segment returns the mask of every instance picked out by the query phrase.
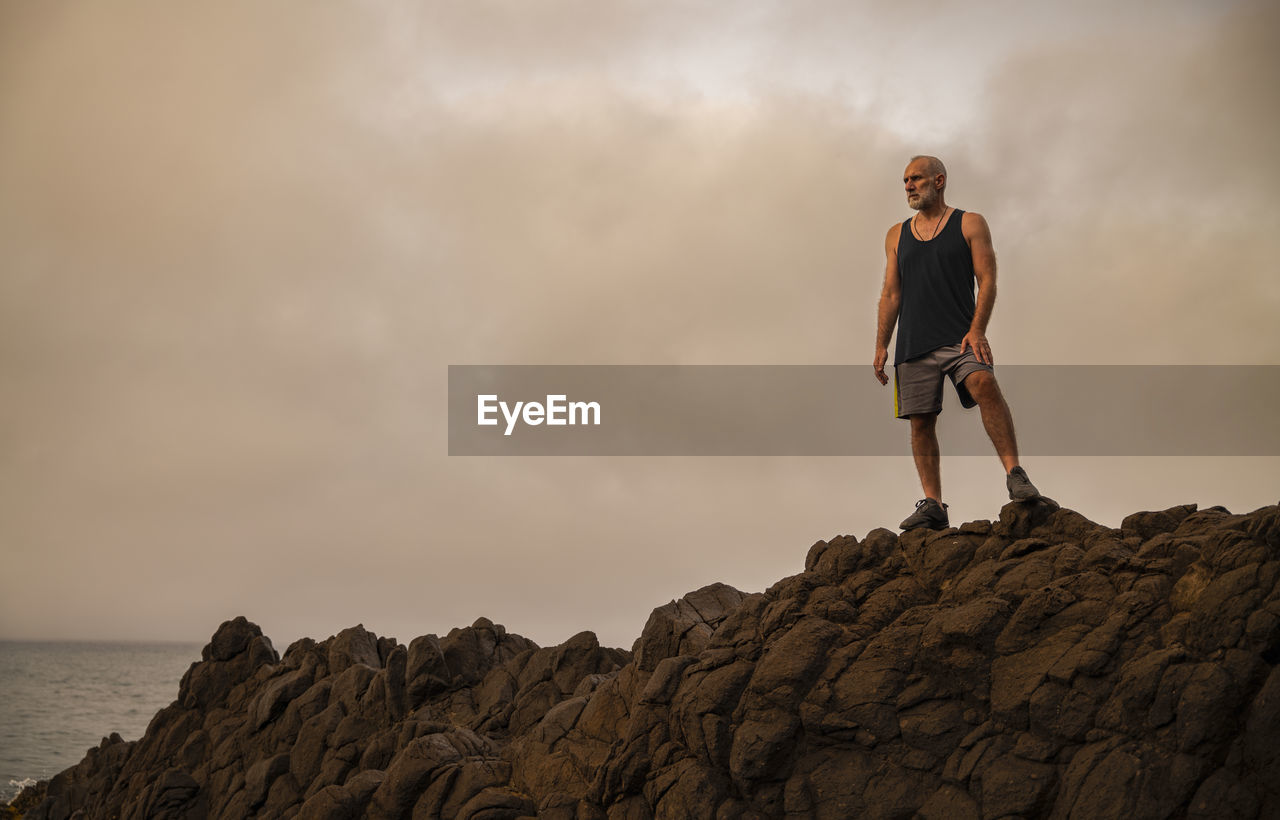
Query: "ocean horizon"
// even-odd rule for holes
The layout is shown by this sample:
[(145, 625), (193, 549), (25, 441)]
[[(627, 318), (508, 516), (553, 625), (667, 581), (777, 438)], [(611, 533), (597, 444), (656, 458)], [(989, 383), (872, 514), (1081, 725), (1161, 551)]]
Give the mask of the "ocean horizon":
[(23, 786), (46, 780), (81, 761), (89, 749), (114, 732), (129, 740), (139, 740), (155, 713), (176, 700), (181, 679), (191, 664), (199, 660), (203, 644), (194, 642), (52, 641), (0, 640), (0, 801), (10, 801)]

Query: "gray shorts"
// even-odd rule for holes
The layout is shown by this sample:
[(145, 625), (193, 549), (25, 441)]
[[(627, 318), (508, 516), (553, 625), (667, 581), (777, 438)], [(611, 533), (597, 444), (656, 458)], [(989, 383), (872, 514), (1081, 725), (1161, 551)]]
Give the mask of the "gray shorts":
[(943, 377), (949, 375), (964, 408), (972, 408), (977, 404), (963, 384), (964, 379), (974, 372), (981, 370), (993, 372), (993, 367), (978, 361), (971, 348), (961, 351), (961, 344), (957, 344), (940, 348), (895, 366), (894, 393), (895, 414), (897, 418), (906, 418), (915, 414), (935, 414), (941, 412)]

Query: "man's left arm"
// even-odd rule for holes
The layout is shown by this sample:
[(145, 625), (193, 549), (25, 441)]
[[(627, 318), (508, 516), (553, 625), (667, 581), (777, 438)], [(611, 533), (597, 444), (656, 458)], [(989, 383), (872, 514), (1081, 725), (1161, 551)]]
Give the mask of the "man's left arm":
[(975, 277), (978, 289), (974, 316), (969, 330), (962, 341), (962, 350), (970, 347), (980, 362), (993, 365), (994, 360), (986, 335), (986, 329), (994, 306), (996, 295), (996, 257), (989, 227), (984, 217), (978, 213), (965, 212), (962, 219), (962, 232), (971, 250)]

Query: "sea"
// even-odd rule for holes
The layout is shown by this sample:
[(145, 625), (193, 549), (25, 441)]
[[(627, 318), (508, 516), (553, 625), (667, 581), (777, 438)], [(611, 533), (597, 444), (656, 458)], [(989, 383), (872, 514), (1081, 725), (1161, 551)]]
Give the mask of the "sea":
[(126, 740), (139, 740), (155, 713), (176, 700), (181, 678), (191, 664), (201, 659), (201, 643), (30, 642), (0, 641), (0, 801), (10, 801), (23, 786), (47, 779), (82, 760), (89, 748), (97, 746), (103, 738), (116, 731)]

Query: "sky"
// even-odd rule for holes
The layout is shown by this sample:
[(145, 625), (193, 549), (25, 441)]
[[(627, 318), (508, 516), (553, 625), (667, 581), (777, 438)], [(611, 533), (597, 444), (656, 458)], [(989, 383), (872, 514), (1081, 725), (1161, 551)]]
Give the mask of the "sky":
[[(988, 333), (999, 364), (1280, 364), (1280, 205), (1277, 8), (1264, 2), (1066, 3), (801, 0), (732, 3), (613, 0), (170, 3), (166, 1), (0, 3), (0, 638), (205, 640), (223, 620), (245, 614), (282, 649), (299, 636), (323, 638), (355, 623), (404, 641), (488, 618), (547, 646), (590, 628), (608, 645), (630, 647), (654, 607), (717, 580), (754, 592), (798, 571), (815, 540), (897, 526), (921, 493), (910, 457), (449, 457), (446, 448), (449, 364), (871, 364), (886, 228), (908, 216), (900, 173), (913, 154), (938, 154), (948, 163), (948, 203), (986, 215), (1000, 259), (999, 297)], [(1280, 500), (1280, 457), (1076, 457), (1028, 454), (1023, 463), (1042, 491), (1097, 522), (1117, 527), (1126, 513), (1193, 502), (1245, 512)], [(953, 522), (995, 518), (1007, 497), (995, 457), (945, 457), (943, 484)]]

